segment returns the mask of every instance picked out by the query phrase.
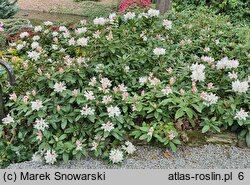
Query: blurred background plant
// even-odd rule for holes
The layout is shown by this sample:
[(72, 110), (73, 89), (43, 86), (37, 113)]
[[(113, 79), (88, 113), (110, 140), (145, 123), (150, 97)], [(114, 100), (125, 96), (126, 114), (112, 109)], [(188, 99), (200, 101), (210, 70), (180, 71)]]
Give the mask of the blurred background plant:
[(0, 19), (4, 19), (8, 18), (12, 16), (18, 11), (17, 0), (0, 0)]

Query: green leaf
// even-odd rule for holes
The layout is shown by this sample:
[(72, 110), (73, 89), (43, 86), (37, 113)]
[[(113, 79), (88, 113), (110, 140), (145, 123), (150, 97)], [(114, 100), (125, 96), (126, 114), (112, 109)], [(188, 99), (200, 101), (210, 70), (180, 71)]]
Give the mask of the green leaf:
[(249, 132), (246, 136), (246, 143), (249, 148), (250, 146), (250, 134)]
[(172, 139), (174, 140), (172, 140), (170, 141), (176, 144), (179, 145), (181, 144), (180, 140), (176, 139)]
[(181, 107), (180, 109), (178, 109), (175, 115), (175, 118), (176, 120), (183, 116), (185, 113), (182, 109)]
[(64, 134), (62, 135), (57, 139), (60, 140), (64, 140), (64, 139), (68, 137), (66, 136), (68, 135)]
[(63, 161), (68, 161), (69, 159), (69, 154), (67, 153), (63, 153)]
[(200, 113), (202, 113), (203, 106), (199, 106), (195, 104), (192, 104), (192, 105), (195, 109), (196, 110)]
[(67, 128), (65, 131), (65, 133), (73, 133), (74, 132), (74, 128), (70, 127), (71, 128)]
[(127, 113), (128, 110), (128, 106), (123, 106), (122, 108), (124, 113)]
[(141, 127), (139, 128), (141, 131), (148, 132), (149, 130), (149, 128), (147, 127)]
[(64, 129), (66, 128), (67, 124), (67, 120), (66, 119), (62, 119), (61, 128)]
[(159, 105), (159, 106), (163, 105), (164, 106), (171, 102), (172, 102), (172, 98), (168, 98), (170, 99), (166, 99), (162, 101)]
[(143, 135), (139, 137), (139, 140), (144, 140), (149, 136), (147, 134), (143, 134)]
[(142, 106), (143, 107), (141, 102), (139, 102), (137, 106), (137, 111), (141, 112), (140, 111), (142, 110)]
[(206, 133), (210, 128), (210, 126), (209, 125), (205, 125), (202, 129), (202, 133)]
[(88, 119), (93, 123), (95, 122), (95, 116), (94, 115), (90, 115), (89, 117), (88, 115)]
[(81, 156), (82, 156), (81, 152), (77, 152), (76, 155), (75, 155), (77, 160), (81, 160)]
[(170, 142), (169, 145), (170, 143), (170, 147), (173, 152), (176, 152), (177, 149), (174, 143)]
[(164, 142), (164, 140), (157, 134), (152, 135), (159, 141), (162, 142)]
[(188, 108), (186, 108), (185, 111), (190, 119), (194, 118), (193, 117), (193, 113), (192, 109)]

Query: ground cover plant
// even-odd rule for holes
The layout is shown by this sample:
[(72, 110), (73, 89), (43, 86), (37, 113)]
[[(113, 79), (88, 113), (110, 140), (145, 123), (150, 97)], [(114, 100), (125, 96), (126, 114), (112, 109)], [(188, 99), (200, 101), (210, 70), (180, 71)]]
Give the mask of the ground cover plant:
[(18, 33), (9, 45), (9, 49), (0, 55), (14, 67), (17, 79), (15, 88), (8, 86), (7, 77), (4, 71), (0, 71), (1, 85), (5, 87), (4, 92), (7, 113), (0, 126), (0, 165), (27, 160), (43, 160), (47, 163), (53, 164), (57, 161), (75, 158), (79, 159), (88, 155), (109, 160), (113, 163), (119, 163), (127, 156), (133, 154), (136, 150), (132, 142), (136, 141), (153, 142), (176, 151), (176, 146), (180, 144), (179, 133), (180, 129), (199, 130), (206, 132), (219, 132), (226, 129), (237, 132), (250, 146), (249, 91), (250, 74), (249, 63), (250, 59), (249, 28), (232, 25), (227, 18), (209, 14), (208, 10), (201, 8), (197, 12), (187, 11), (177, 12), (160, 16), (159, 11), (151, 9), (134, 12), (127, 11), (123, 14), (110, 14), (108, 18), (99, 17), (88, 23), (84, 20), (76, 24), (56, 26), (51, 22), (47, 22), (30, 30)]

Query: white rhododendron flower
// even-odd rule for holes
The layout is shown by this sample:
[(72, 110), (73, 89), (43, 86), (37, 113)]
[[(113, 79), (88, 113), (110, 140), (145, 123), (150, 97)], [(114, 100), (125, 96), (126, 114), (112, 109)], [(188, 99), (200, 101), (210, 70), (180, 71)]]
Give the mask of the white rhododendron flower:
[(94, 115), (95, 111), (95, 110), (90, 107), (89, 108), (87, 104), (85, 107), (84, 106), (80, 112), (81, 112), (81, 115), (85, 115), (86, 116), (90, 115)]
[(2, 119), (2, 123), (7, 125), (8, 124), (14, 123), (14, 119), (8, 114), (5, 118)]
[(124, 84), (123, 82), (122, 84), (118, 85), (119, 90), (122, 92), (127, 92), (127, 88)]
[(28, 56), (31, 60), (36, 61), (39, 59), (40, 59), (40, 53), (35, 51), (34, 51), (29, 52), (28, 50), (27, 54), (28, 52)]
[(44, 25), (48, 26), (52, 26), (53, 24), (53, 22), (47, 21), (43, 23), (45, 24)]
[(33, 102), (32, 100), (31, 105), (32, 110), (36, 110), (39, 111), (42, 107), (43, 109), (42, 101), (38, 100), (34, 101)]
[(134, 12), (129, 12), (125, 14), (124, 17), (125, 21), (129, 20), (134, 19), (135, 15), (136, 16)]
[(16, 47), (17, 50), (19, 51), (23, 49), (24, 47), (24, 45), (22, 44), (18, 44)]
[(127, 141), (126, 140), (125, 145), (122, 146), (122, 150), (123, 148), (127, 154), (133, 154), (136, 150), (135, 146), (131, 143), (132, 142)]
[(194, 81), (204, 81), (205, 79), (205, 74), (204, 69), (205, 71), (205, 65), (201, 64), (192, 64), (191, 69), (192, 73), (191, 77), (193, 82)]
[(97, 148), (99, 144), (94, 141), (93, 141), (91, 145), (92, 145), (91, 151), (95, 151)]
[(104, 90), (112, 86), (111, 81), (107, 78), (102, 78), (100, 81), (102, 89), (103, 90)]
[(16, 101), (17, 100), (17, 96), (15, 92), (9, 95), (9, 100), (11, 100)]
[(102, 129), (105, 131), (109, 132), (113, 130), (114, 128), (114, 124), (112, 122), (108, 121), (107, 123), (102, 124), (101, 130)]
[(148, 12), (148, 16), (151, 17), (155, 17), (159, 16), (160, 12), (159, 10), (151, 9), (149, 9)]
[(39, 32), (42, 31), (42, 27), (40, 26), (35, 26), (34, 30), (35, 32)]
[(233, 118), (241, 120), (246, 120), (248, 116), (248, 112), (247, 112), (242, 108), (241, 107), (240, 111), (237, 111), (235, 117)]
[(85, 27), (80, 27), (82, 28), (77, 28), (76, 31), (77, 34), (81, 34), (87, 32), (87, 28)]
[(107, 110), (109, 117), (113, 117), (118, 116), (121, 114), (120, 109), (116, 106), (111, 106), (107, 108)]
[(63, 32), (67, 32), (69, 30), (64, 26), (59, 26), (59, 31)]
[(109, 15), (109, 19), (110, 23), (113, 23), (117, 15), (115, 14), (117, 13), (112, 13)]
[(86, 91), (85, 90), (84, 95), (87, 100), (94, 100), (95, 99), (94, 94), (92, 91)]
[(162, 95), (168, 95), (172, 93), (172, 90), (170, 86), (168, 84), (164, 90), (163, 88), (161, 92), (164, 94)]
[(122, 161), (123, 159), (123, 152), (121, 150), (117, 149), (112, 149), (109, 155), (109, 159), (114, 163), (118, 163)]
[(82, 146), (83, 147), (81, 142), (78, 140), (77, 140), (75, 144), (76, 144), (76, 151), (78, 151), (82, 150)]
[(233, 70), (232, 74), (230, 71), (228, 74), (229, 78), (232, 79), (237, 79), (238, 77), (237, 72), (236, 74)]
[(43, 160), (41, 155), (37, 152), (33, 154), (32, 157), (32, 161), (35, 162), (40, 162), (40, 164)]
[(245, 81), (241, 82), (239, 80), (235, 80), (237, 81), (232, 82), (232, 89), (234, 92), (245, 93), (246, 93), (249, 87), (248, 82), (249, 81)]
[(95, 18), (93, 21), (94, 24), (97, 25), (102, 25), (102, 26), (106, 23), (106, 19), (102, 17), (98, 17), (100, 18)]
[(139, 80), (140, 85), (145, 85), (143, 84), (147, 83), (148, 79), (147, 77), (140, 77)]
[(29, 33), (27, 32), (22, 32), (20, 35), (21, 40), (22, 39), (26, 37), (29, 37)]
[(88, 44), (88, 38), (82, 37), (83, 38), (79, 38), (77, 41), (77, 44), (80, 46), (87, 46)]
[(66, 87), (63, 82), (58, 82), (60, 83), (55, 83), (54, 87), (53, 87), (55, 92), (59, 93), (64, 91), (65, 89), (66, 91)]
[(112, 101), (112, 97), (109, 95), (105, 95), (104, 97), (103, 95), (102, 102), (102, 103), (107, 104), (111, 103)]
[(147, 134), (148, 136), (152, 137), (154, 131), (154, 127), (150, 127), (150, 128)]
[(44, 129), (49, 127), (47, 122), (42, 118), (40, 119), (36, 119), (34, 126), (35, 129), (43, 131), (46, 130)]
[(215, 95), (217, 94), (209, 93), (210, 94), (203, 92), (202, 99), (204, 100), (203, 104), (204, 102), (204, 105), (209, 106), (213, 104), (216, 104), (219, 98), (218, 96)]
[(56, 159), (58, 156), (54, 150), (48, 150), (46, 153), (44, 159), (45, 157), (46, 163), (50, 164), (54, 164), (56, 161)]
[(35, 48), (39, 47), (39, 43), (35, 41), (35, 42), (32, 43), (31, 46), (32, 49), (37, 49)]
[(237, 68), (239, 64), (239, 61), (237, 60), (231, 60), (227, 57), (222, 58), (220, 61), (217, 62), (216, 67), (218, 70), (223, 69), (228, 69)]
[(163, 26), (166, 28), (164, 29), (170, 30), (172, 27), (172, 21), (166, 19), (164, 20), (163, 21)]
[(159, 57), (161, 55), (165, 55), (166, 50), (163, 48), (155, 48), (153, 51), (154, 55), (158, 56)]
[(212, 64), (214, 62), (214, 58), (207, 56), (202, 56), (201, 59), (203, 61), (209, 63), (207, 64)]
[(60, 34), (58, 32), (54, 31), (53, 33), (52, 31), (52, 36), (55, 37), (56, 37)]

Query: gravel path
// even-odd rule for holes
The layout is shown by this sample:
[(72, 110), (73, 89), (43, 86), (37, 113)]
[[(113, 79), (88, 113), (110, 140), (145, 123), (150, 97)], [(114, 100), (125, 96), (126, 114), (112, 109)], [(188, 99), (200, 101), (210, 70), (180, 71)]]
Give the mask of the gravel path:
[[(76, 2), (72, 0), (18, 0), (18, 4), (21, 10), (33, 10), (40, 11), (49, 12), (53, 11), (54, 13), (57, 9), (61, 9), (63, 8), (76, 11), (79, 9), (81, 9), (82, 4), (86, 4), (88, 2)], [(115, 1), (113, 0), (101, 0), (100, 3), (101, 4), (111, 4)]]
[(221, 169), (239, 169), (250, 168), (250, 149), (245, 149), (234, 147), (228, 147), (217, 145), (210, 144), (200, 147), (185, 147), (179, 148), (176, 153), (171, 153), (170, 158), (166, 158), (163, 154), (165, 150), (149, 146), (137, 146), (137, 153), (131, 157), (127, 159), (120, 165), (107, 165), (101, 161), (88, 158), (84, 160), (78, 161), (73, 160), (66, 163), (64, 162), (54, 166), (48, 165), (44, 165), (40, 163), (30, 161), (11, 165), (7, 168), (14, 169), (53, 169), (57, 168), (64, 169), (108, 169), (112, 168), (117, 169), (210, 169), (214, 168)]

